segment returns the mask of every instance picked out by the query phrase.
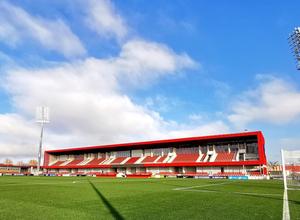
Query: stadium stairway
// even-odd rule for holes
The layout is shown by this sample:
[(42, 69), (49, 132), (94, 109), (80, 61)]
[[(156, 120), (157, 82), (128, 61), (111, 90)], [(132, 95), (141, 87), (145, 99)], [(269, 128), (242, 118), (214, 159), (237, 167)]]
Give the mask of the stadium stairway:
[(207, 154), (203, 154), (201, 155), (200, 155), (196, 161), (197, 162), (204, 162), (206, 158)]

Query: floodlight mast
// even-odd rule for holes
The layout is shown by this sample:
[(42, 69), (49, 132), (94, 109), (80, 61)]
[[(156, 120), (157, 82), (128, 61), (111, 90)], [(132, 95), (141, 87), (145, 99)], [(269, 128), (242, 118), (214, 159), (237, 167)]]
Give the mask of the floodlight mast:
[(300, 27), (298, 27), (294, 29), (294, 31), (290, 35), (288, 39), (289, 41), (290, 46), (297, 63), (297, 70), (300, 70)]
[(38, 174), (39, 174), (41, 165), (42, 150), (43, 146), (43, 142), (44, 126), (45, 124), (50, 122), (49, 119), (49, 108), (44, 106), (42, 106), (37, 108), (37, 121), (35, 121), (41, 125), (40, 141), (39, 144), (38, 156), (37, 173)]

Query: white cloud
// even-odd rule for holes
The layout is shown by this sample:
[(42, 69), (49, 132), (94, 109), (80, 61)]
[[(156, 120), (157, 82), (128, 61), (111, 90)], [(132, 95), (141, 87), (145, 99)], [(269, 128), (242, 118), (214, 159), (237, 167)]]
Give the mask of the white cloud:
[(170, 136), (174, 138), (185, 137), (201, 136), (217, 134), (226, 133), (230, 132), (230, 128), (222, 121), (212, 121), (214, 122), (210, 122), (203, 124), (201, 124), (197, 126), (183, 125), (183, 128), (175, 130), (169, 131), (168, 136)]
[(120, 16), (113, 6), (109, 0), (87, 0), (89, 1), (85, 2), (87, 5), (87, 11), (86, 22), (87, 24), (90, 28), (101, 36), (108, 37), (114, 37), (120, 40), (124, 38), (128, 32), (128, 28), (125, 23), (124, 19)]
[(32, 122), (30, 120), (26, 120), (18, 114), (0, 114), (0, 158), (5, 158), (3, 157), (15, 155), (18, 156), (17, 152), (24, 157), (31, 156), (36, 154), (34, 146), (37, 144), (38, 136), (38, 127), (32, 126)]
[[(5, 77), (2, 81), (2, 85), (11, 96), (11, 101), (18, 115), (10, 116), (0, 118), (0, 131), (2, 136), (11, 137), (10, 145), (14, 147), (9, 152), (0, 147), (0, 155), (12, 153), (28, 155), (24, 145), (33, 152), (37, 145), (33, 143), (39, 139), (32, 135), (24, 137), (25, 142), (20, 143), (18, 134), (12, 137), (13, 132), (6, 129), (2, 120), (11, 122), (11, 129), (25, 128), (20, 133), (27, 131), (39, 133), (33, 121), (36, 106), (45, 105), (50, 107), (51, 121), (46, 131), (45, 141), (48, 148), (55, 148), (64, 146), (87, 145), (162, 138), (173, 137), (173, 128), (179, 129), (182, 136), (192, 134), (192, 127), (181, 127), (171, 122), (166, 121), (155, 111), (134, 103), (123, 91), (123, 85), (139, 86), (139, 82), (143, 81), (146, 83), (174, 72), (193, 67), (195, 62), (186, 55), (179, 55), (163, 45), (149, 42), (138, 41), (138, 50), (142, 57), (135, 56), (135, 47), (124, 46), (118, 57), (105, 59), (88, 58), (82, 61), (61, 64), (54, 67), (28, 69), (17, 67), (8, 69)], [(150, 57), (155, 56), (169, 61), (167, 65), (160, 64), (156, 65), (157, 60)], [(216, 132), (220, 127), (222, 131), (224, 127), (212, 124), (208, 130)], [(0, 139), (0, 146), (7, 144), (6, 140)], [(147, 77), (152, 71), (158, 73)], [(147, 60), (147, 64), (143, 67), (142, 63)], [(133, 45), (129, 42), (125, 45)], [(202, 132), (200, 128), (195, 129)]]
[(144, 81), (148, 81), (157, 78), (161, 75), (169, 74), (173, 74), (187, 67), (192, 68), (198, 65), (186, 54), (177, 54), (165, 45), (153, 42), (149, 42), (141, 40), (131, 40), (126, 43), (122, 46), (122, 50), (119, 57), (116, 59), (111, 59), (120, 73), (125, 74), (125, 77), (136, 82), (140, 84)]
[(231, 103), (232, 114), (230, 114), (228, 118), (231, 122), (240, 127), (252, 122), (257, 121), (263, 121), (274, 124), (284, 124), (292, 121), (299, 118), (300, 114), (300, 92), (293, 84), (282, 79), (270, 76), (259, 76), (260, 83), (257, 88), (255, 88), (244, 93), (243, 94), (238, 101)]
[(48, 20), (40, 17), (36, 17), (31, 15), (21, 8), (4, 1), (0, 1), (0, 8), (1, 12), (0, 17), (0, 40), (9, 45), (15, 47), (19, 44), (23, 43), (27, 40), (33, 39), (47, 49), (55, 51), (62, 54), (67, 57), (73, 57), (85, 55), (86, 51), (79, 39), (71, 30), (62, 20), (58, 19), (54, 21)]
[(300, 148), (300, 138), (298, 137), (285, 137), (287, 138), (282, 138), (277, 142), (279, 142), (280, 148), (287, 150), (299, 150)]
[[(45, 139), (45, 147), (49, 149), (71, 146), (111, 143), (190, 136), (196, 136), (228, 132), (228, 126), (221, 121), (214, 121), (203, 124), (179, 124), (173, 121), (167, 121), (152, 107), (135, 104), (125, 92), (127, 87), (134, 89), (148, 84), (169, 74), (177, 74), (186, 69), (199, 65), (186, 54), (178, 54), (165, 45), (140, 39), (132, 39), (121, 45), (121, 50), (118, 56), (105, 59), (88, 58), (67, 63), (55, 63), (49, 67), (39, 68), (24, 68), (16, 66), (9, 66), (5, 68), (6, 74), (1, 79), (1, 85), (11, 97), (12, 106), (16, 113), (12, 114), (0, 114), (0, 158), (7, 157), (19, 157), (28, 158), (36, 155), (38, 143), (39, 127), (34, 121), (35, 111), (36, 106), (50, 106), (51, 122), (46, 128)], [(12, 37), (11, 46), (18, 46), (23, 40), (23, 36), (34, 39), (47, 48), (61, 52), (66, 56), (80, 55), (86, 53), (79, 40), (61, 20), (50, 21), (37, 17), (33, 17), (23, 10), (2, 1), (0, 7), (4, 11), (0, 16), (0, 24), (11, 25), (11, 29), (0, 30), (0, 39), (7, 40)], [(109, 1), (89, 1), (89, 26), (102, 35), (115, 36), (119, 41), (126, 36), (128, 29), (122, 17), (118, 14)], [(55, 40), (58, 32), (61, 40)]]
[(146, 108), (153, 109), (161, 113), (166, 113), (179, 106), (183, 104), (183, 101), (173, 97), (168, 97), (161, 95), (154, 95), (156, 96), (144, 98), (146, 99), (145, 100), (144, 104)]

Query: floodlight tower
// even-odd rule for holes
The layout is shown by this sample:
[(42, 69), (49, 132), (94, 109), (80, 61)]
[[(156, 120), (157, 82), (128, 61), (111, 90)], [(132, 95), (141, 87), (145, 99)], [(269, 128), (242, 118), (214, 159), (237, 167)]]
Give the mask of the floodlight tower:
[(297, 64), (297, 70), (300, 70), (300, 27), (298, 27), (294, 29), (294, 30), (290, 35), (288, 39), (292, 50), (293, 54), (295, 57)]
[(42, 152), (43, 140), (44, 126), (45, 124), (50, 122), (49, 117), (49, 108), (44, 106), (39, 106), (41, 107), (37, 107), (36, 116), (36, 122), (40, 124), (41, 128), (40, 139), (39, 145), (38, 158), (37, 173), (39, 174), (40, 171), (41, 161)]

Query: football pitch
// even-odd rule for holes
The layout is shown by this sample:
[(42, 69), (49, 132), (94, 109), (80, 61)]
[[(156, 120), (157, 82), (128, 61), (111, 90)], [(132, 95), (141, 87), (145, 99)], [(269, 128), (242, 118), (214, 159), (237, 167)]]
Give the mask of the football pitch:
[[(0, 219), (99, 219), (282, 219), (283, 197), (283, 188), (282, 181), (240, 180), (210, 179), (177, 179), (173, 178), (161, 179), (112, 179), (88, 177), (30, 177), (2, 176), (0, 180)], [(289, 203), (291, 219), (300, 219), (300, 191), (289, 191)]]

